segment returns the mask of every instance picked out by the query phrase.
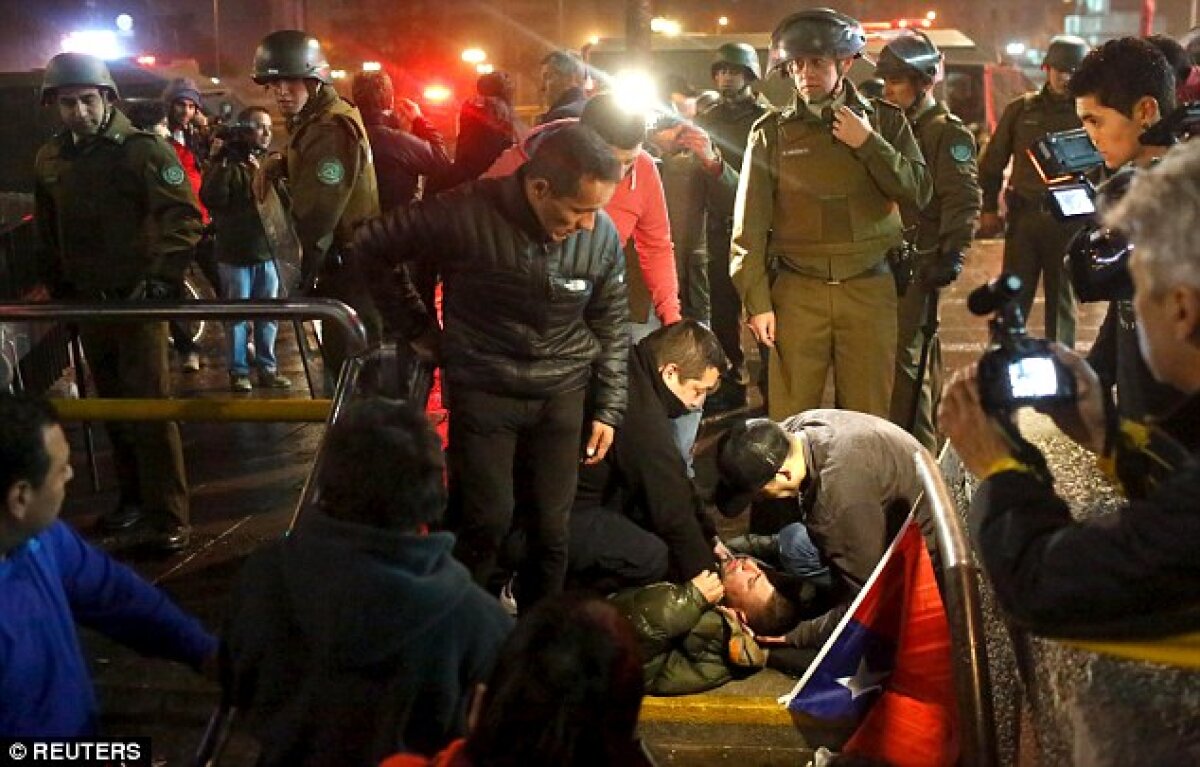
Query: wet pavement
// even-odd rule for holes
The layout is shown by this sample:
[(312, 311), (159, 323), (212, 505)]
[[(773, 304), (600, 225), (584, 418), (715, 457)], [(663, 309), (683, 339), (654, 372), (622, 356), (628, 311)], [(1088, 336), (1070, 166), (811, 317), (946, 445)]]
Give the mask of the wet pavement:
[[(186, 551), (161, 559), (119, 554), (145, 576), (157, 582), (213, 630), (219, 629), (238, 568), (246, 555), (263, 542), (280, 536), (287, 527), (322, 430), (320, 425), (274, 424), (185, 424), (181, 426), (192, 494), (193, 539)], [(663, 764), (699, 765), (736, 762), (749, 765), (802, 764), (807, 748), (773, 706), (773, 698), (790, 690), (793, 681), (769, 671), (706, 695), (648, 701), (643, 718), (646, 739)], [(156, 762), (173, 765), (188, 764), (218, 695), (215, 684), (171, 663), (143, 659), (97, 635), (85, 631), (85, 650), (96, 676), (107, 734), (152, 737)], [(1001, 242), (978, 242), (963, 276), (943, 298), (942, 339), (948, 370), (976, 360), (986, 345), (986, 320), (968, 315), (965, 305), (966, 293), (999, 271)], [(102, 428), (97, 430), (101, 489), (93, 492), (85, 461), (81, 426), (69, 427), (77, 476), (69, 490), (64, 517), (90, 536), (94, 517), (117, 504)], [(224, 336), (210, 325), (202, 341), (207, 365), (197, 374), (175, 374), (176, 397), (277, 397), (280, 392), (259, 390), (249, 395), (230, 394), (223, 360)], [(278, 353), (282, 372), (296, 383), (287, 396), (308, 396), (292, 329), (281, 326)], [(698, 444), (697, 477), (702, 488), (712, 484), (712, 449), (721, 423), (708, 422)], [(1090, 305), (1081, 312), (1078, 335), (1081, 349), (1089, 346), (1104, 312), (1102, 306)], [(221, 764), (251, 764), (253, 747), (243, 736), (232, 741)], [(1028, 323), (1035, 330), (1042, 328), (1040, 298)]]

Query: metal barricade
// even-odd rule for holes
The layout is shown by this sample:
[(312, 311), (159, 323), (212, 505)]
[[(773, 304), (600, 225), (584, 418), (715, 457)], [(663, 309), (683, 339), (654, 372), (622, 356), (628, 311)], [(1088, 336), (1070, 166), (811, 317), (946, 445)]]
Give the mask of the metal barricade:
[(953, 654), (952, 658), (962, 745), (960, 763), (969, 767), (993, 767), (999, 764), (991, 683), (981, 602), (979, 569), (974, 563), (968, 538), (937, 463), (925, 450), (914, 452), (914, 459), (932, 514), (941, 561), (943, 594), (951, 635)]

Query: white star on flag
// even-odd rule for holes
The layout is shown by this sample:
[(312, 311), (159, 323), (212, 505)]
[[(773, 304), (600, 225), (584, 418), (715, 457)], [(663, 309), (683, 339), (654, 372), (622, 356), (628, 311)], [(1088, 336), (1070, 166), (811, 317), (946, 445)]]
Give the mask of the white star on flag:
[(881, 689), (881, 682), (891, 674), (887, 671), (879, 672), (872, 672), (867, 665), (865, 657), (860, 659), (855, 675), (837, 678), (836, 681), (850, 691), (853, 700), (873, 690)]

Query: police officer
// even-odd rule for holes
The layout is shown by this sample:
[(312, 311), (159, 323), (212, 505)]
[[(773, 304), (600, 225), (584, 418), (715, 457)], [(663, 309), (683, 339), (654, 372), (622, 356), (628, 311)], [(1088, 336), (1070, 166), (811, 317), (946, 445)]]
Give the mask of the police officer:
[[(195, 196), (174, 152), (156, 135), (136, 130), (115, 106), (118, 90), (104, 62), (92, 56), (65, 52), (49, 60), (42, 85), (42, 103), (55, 105), (65, 128), (40, 149), (35, 162), (35, 217), (47, 284), (55, 297), (97, 301), (164, 298), (173, 293), (200, 237), (202, 224)], [(187, 484), (178, 429), (174, 422), (110, 423), (108, 427), (120, 489), (118, 508), (100, 517), (101, 531), (128, 533), (129, 541), (173, 550), (186, 546), (190, 534)], [(79, 329), (98, 392), (105, 397), (164, 398), (169, 396), (166, 323), (118, 324), (86, 324)]]
[[(978, 222), (981, 202), (973, 136), (963, 123), (930, 93), (941, 72), (942, 54), (924, 33), (914, 32), (896, 37), (883, 48), (874, 74), (883, 81), (884, 98), (904, 110), (933, 178), (933, 197), (927, 206), (901, 205), (901, 216), (916, 251), (916, 279), (900, 299), (896, 369), (890, 420), (908, 430), (931, 452), (937, 453), (937, 437), (934, 416), (942, 385), (941, 347), (935, 334), (938, 291), (952, 283), (958, 276)], [(922, 384), (916, 411), (912, 411), (918, 374)], [(919, 372), (923, 346), (927, 346), (925, 369)]]
[[(727, 43), (719, 48), (710, 69), (719, 95), (717, 103), (697, 115), (696, 124), (707, 132), (722, 157), (735, 173), (740, 171), (751, 127), (771, 108), (770, 102), (752, 90), (752, 84), (762, 78), (757, 51), (746, 43)], [(741, 347), (741, 302), (729, 277), (730, 238), (733, 215), (732, 197), (721, 210), (710, 210), (706, 227), (712, 326), (730, 363), (729, 372), (723, 376), (721, 386), (706, 404), (706, 412), (716, 412), (742, 407), (746, 405), (745, 357)]]
[[(1044, 208), (1045, 185), (1026, 150), (1044, 134), (1082, 127), (1067, 89), (1069, 79), (1088, 51), (1087, 43), (1076, 36), (1056, 36), (1050, 43), (1042, 67), (1047, 76), (1046, 85), (1039, 91), (1025, 94), (1008, 105), (979, 161), (980, 183), (984, 191), (980, 235), (993, 236), (1005, 230), (1004, 269), (1019, 275), (1025, 286), (1020, 300), (1023, 311), (1028, 315), (1040, 275), (1044, 276), (1045, 312), (1045, 335), (1051, 339), (1072, 347), (1075, 339), (1075, 300), (1063, 263), (1065, 250), (1079, 224), (1060, 222)], [(1007, 226), (1003, 225), (998, 212), (998, 196), (1010, 158), (1013, 165), (1006, 192)]]
[(844, 75), (867, 42), (862, 26), (852, 18), (831, 9), (813, 9), (787, 16), (772, 35), (771, 65), (790, 74), (799, 93), (789, 109), (766, 114), (752, 130), (740, 180), (733, 233), (731, 268), (733, 281), (750, 316), (751, 329), (759, 341), (773, 347), (769, 368), (770, 394), (768, 413), (776, 420), (820, 406), (829, 366), (834, 365), (837, 402), (843, 407), (886, 417), (890, 408), (897, 330), (897, 293), (886, 255), (903, 241), (899, 202), (921, 207), (930, 199), (932, 181), (902, 110), (889, 103), (862, 99)]
[[(332, 85), (331, 70), (318, 40), (299, 30), (281, 30), (264, 37), (255, 54), (253, 81), (270, 88), (287, 123), (289, 138), (282, 157), (264, 162), (265, 178), (286, 180), (291, 199), (291, 213), (302, 248), (300, 293), (339, 299), (356, 310), (372, 344), (379, 340), (382, 319), (365, 284), (343, 252), (356, 224), (380, 214), (376, 176), (366, 130), (359, 110), (339, 95)], [(327, 378), (334, 381), (346, 356), (345, 342), (340, 333), (329, 333), (323, 337)]]

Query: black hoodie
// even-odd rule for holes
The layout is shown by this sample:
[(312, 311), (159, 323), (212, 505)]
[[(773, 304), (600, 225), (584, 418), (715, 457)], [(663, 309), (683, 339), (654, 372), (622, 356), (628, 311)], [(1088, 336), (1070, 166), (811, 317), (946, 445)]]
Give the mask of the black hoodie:
[(317, 765), (372, 765), (398, 751), (435, 752), (453, 738), (464, 734), (467, 696), (475, 684), (486, 679), (512, 623), (497, 601), (474, 584), (465, 568), (451, 557), (454, 536), (442, 532), (421, 537), (337, 520), (313, 511), (290, 538), (254, 554), (244, 566), (225, 637), (232, 660), (235, 696), (239, 706), (248, 708), (251, 728), (263, 747), (260, 764)]

